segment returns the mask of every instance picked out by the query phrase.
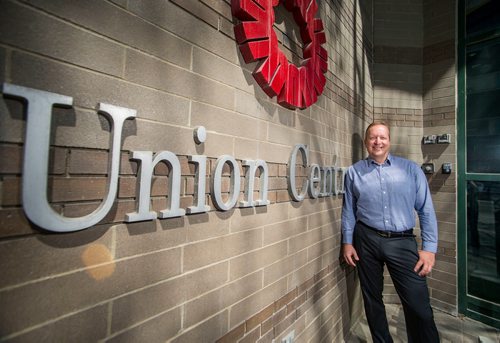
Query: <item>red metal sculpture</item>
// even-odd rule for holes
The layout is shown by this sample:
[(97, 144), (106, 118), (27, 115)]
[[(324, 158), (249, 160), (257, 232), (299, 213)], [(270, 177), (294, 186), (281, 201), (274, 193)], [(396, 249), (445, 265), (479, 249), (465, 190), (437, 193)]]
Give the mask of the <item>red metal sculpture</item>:
[(279, 104), (290, 109), (309, 107), (317, 101), (318, 96), (322, 94), (326, 81), (325, 74), (328, 68), (327, 59), (327, 52), (322, 46), (326, 41), (322, 20), (315, 17), (318, 7), (315, 0), (283, 0), (286, 9), (292, 13), (297, 24), (300, 28), (300, 32), (303, 43), (303, 61), (299, 67), (289, 62), (283, 52), (279, 49), (277, 36), (273, 28), (275, 20), (274, 7), (279, 5), (280, 0), (232, 0), (232, 12), (234, 17), (241, 21), (234, 26), (235, 37), (242, 55), (246, 63), (262, 60), (253, 72), (254, 78), (268, 96), (272, 97), (276, 96)]

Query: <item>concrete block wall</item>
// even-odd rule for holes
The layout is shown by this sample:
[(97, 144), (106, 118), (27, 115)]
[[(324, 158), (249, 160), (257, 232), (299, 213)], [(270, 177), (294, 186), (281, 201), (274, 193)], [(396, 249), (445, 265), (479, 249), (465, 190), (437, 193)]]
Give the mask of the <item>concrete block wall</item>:
[[(140, 1), (32, 1), (0, 0), (0, 81), (73, 97), (72, 108), (53, 108), (47, 200), (55, 211), (67, 217), (78, 217), (97, 209), (106, 192), (111, 131), (109, 122), (95, 110), (100, 101), (137, 110), (137, 117), (124, 125), (118, 195), (110, 212), (99, 224), (79, 232), (56, 234), (37, 228), (26, 218), (22, 208), (22, 170), (26, 123), (26, 104), (3, 94), (0, 101), (0, 309), (0, 336), (5, 341), (112, 341), (216, 341), (269, 342), (294, 330), (297, 340), (343, 340), (361, 311), (354, 272), (339, 265), (341, 196), (292, 202), (286, 185), (288, 158), (295, 143), (308, 144), (311, 164), (347, 166), (362, 157), (361, 135), (373, 116), (371, 2), (345, 1), (320, 2), (319, 14), (325, 25), (329, 57), (329, 71), (325, 91), (314, 106), (302, 111), (286, 110), (267, 97), (250, 75), (256, 65), (245, 65), (234, 41), (229, 1), (202, 0)], [(207, 179), (211, 176), (217, 157), (227, 154), (235, 157), (242, 172), (242, 159), (265, 159), (269, 168), (269, 206), (216, 211), (206, 190), (209, 213), (125, 224), (124, 215), (136, 209), (137, 178), (141, 167), (130, 158), (130, 151), (154, 151), (171, 151), (179, 157), (181, 168), (181, 209), (194, 204), (195, 170), (187, 158), (195, 154), (208, 156)], [(151, 210), (158, 211), (166, 207), (169, 170), (165, 165), (156, 166), (151, 195)], [(207, 128), (207, 141), (199, 145), (193, 141), (193, 129), (199, 125)], [(229, 192), (229, 184), (224, 177), (223, 190)], [(282, 49), (291, 38), (281, 38)]]
[[(453, 162), (453, 170), (456, 170), (455, 143), (455, 58), (454, 53), (455, 17), (455, 1), (436, 2), (423, 0), (403, 2), (389, 0), (377, 1), (374, 8), (374, 117), (389, 123), (392, 129), (391, 138), (394, 153), (404, 156), (418, 163), (433, 162), (437, 172), (428, 178), (438, 219), (439, 231), (439, 248), (436, 265), (428, 280), (432, 305), (450, 313), (457, 314), (456, 285), (456, 227), (455, 174), (445, 175), (441, 173), (441, 165), (445, 162)], [(452, 136), (452, 144), (422, 145), (422, 136), (443, 134), (449, 132)], [(387, 273), (385, 291), (388, 301), (399, 303), (399, 299)]]

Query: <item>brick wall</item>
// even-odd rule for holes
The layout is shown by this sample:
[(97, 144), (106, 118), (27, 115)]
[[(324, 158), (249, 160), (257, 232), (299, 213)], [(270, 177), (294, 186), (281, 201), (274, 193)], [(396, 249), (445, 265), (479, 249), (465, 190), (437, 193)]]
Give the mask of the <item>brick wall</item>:
[[(451, 144), (428, 145), (422, 147), (422, 152), (426, 161), (433, 162), (438, 171), (429, 181), (435, 205), (440, 232), (439, 239), (439, 252), (434, 270), (429, 280), (433, 305), (453, 314), (457, 314), (457, 276), (456, 235), (457, 231), (456, 218), (456, 127), (455, 85), (456, 63), (455, 55), (456, 1), (452, 0), (436, 2), (424, 0), (424, 22), (423, 77), (423, 123), (425, 135), (440, 135), (446, 133), (451, 134)], [(441, 167), (444, 162), (451, 162), (453, 167), (451, 175), (441, 174)]]
[[(441, 173), (441, 165), (445, 162), (453, 162), (453, 170), (456, 170), (455, 139), (455, 57), (454, 53), (455, 17), (455, 1), (444, 1), (436, 2), (423, 0), (404, 2), (388, 0), (377, 2), (374, 8), (374, 117), (387, 122), (392, 126), (391, 139), (394, 153), (408, 158), (418, 163), (431, 162), (435, 164), (436, 173), (428, 177), (439, 226), (439, 246), (436, 265), (428, 280), (432, 305), (442, 310), (457, 314), (456, 286), (456, 230), (455, 173), (445, 175)], [(453, 144), (422, 145), (422, 136), (440, 134), (451, 133)], [(400, 302), (389, 277), (386, 277), (386, 297), (389, 301)]]
[[(341, 196), (292, 202), (286, 187), (286, 165), (293, 146), (300, 143), (310, 146), (310, 164), (348, 166), (363, 155), (360, 137), (373, 117), (371, 2), (343, 1), (319, 2), (319, 14), (324, 21), (329, 55), (329, 71), (325, 91), (314, 106), (302, 111), (286, 110), (264, 94), (250, 75), (255, 65), (245, 65), (234, 41), (229, 1), (202, 0), (184, 1), (13, 1), (1, 0), (0, 5), (0, 81), (70, 96), (74, 99), (72, 108), (54, 108), (49, 166), (48, 199), (53, 209), (66, 217), (80, 217), (98, 207), (106, 192), (111, 124), (95, 110), (100, 101), (137, 110), (137, 118), (126, 122), (123, 132), (118, 196), (110, 212), (100, 223), (86, 230), (58, 235), (35, 227), (24, 215), (21, 196), (23, 155), (26, 124), (25, 103), (4, 95), (0, 103), (0, 303), (0, 335), (6, 341), (94, 341), (254, 341), (269, 342), (294, 330), (298, 340), (342, 340), (361, 311), (355, 273), (339, 265)], [(239, 162), (248, 157), (268, 161), (270, 206), (216, 211), (206, 190), (210, 212), (169, 219), (124, 223), (125, 214), (135, 210), (139, 165), (130, 159), (130, 151), (169, 151), (178, 155), (181, 165), (181, 208), (193, 204), (195, 171), (187, 156), (202, 154), (208, 157), (207, 179), (211, 175), (216, 158), (227, 153)], [(151, 209), (157, 211), (165, 208), (169, 170), (164, 164), (156, 166), (151, 195)], [(207, 142), (198, 146), (193, 140), (193, 128), (202, 125), (208, 130)], [(293, 52), (293, 37), (280, 36), (281, 46)], [(227, 192), (229, 187), (226, 177), (222, 189)], [(286, 24), (275, 29), (287, 33)]]

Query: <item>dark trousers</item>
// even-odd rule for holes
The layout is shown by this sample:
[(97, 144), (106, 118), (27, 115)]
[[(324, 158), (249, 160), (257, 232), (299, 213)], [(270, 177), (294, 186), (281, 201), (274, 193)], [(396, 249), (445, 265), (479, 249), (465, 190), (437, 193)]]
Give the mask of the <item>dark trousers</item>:
[(368, 228), (362, 223), (357, 222), (354, 234), (354, 246), (359, 258), (357, 266), (364, 302), (365, 310), (372, 337), (374, 342), (393, 342), (389, 330), (382, 296), (383, 288), (383, 266), (386, 264), (396, 290), (401, 300), (404, 312), (408, 338), (408, 342), (423, 342), (428, 343), (439, 342), (439, 337), (430, 305), (429, 295), (425, 277), (421, 277), (413, 271), (419, 257), (415, 237), (395, 237), (387, 238), (379, 236), (376, 231)]

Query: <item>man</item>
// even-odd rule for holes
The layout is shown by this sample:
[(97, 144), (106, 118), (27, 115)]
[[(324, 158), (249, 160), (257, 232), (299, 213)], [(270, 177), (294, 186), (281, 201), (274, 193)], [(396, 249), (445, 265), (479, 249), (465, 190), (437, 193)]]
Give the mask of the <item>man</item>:
[[(439, 342), (439, 337), (434, 321), (425, 276), (433, 269), (437, 247), (437, 222), (426, 177), (416, 163), (390, 154), (390, 129), (385, 123), (370, 123), (365, 134), (365, 144), (369, 157), (354, 164), (347, 170), (345, 181), (345, 190), (342, 214), (342, 256), (349, 265), (357, 267), (362, 291), (367, 319), (374, 342), (392, 342), (382, 298), (383, 286), (383, 266), (386, 265), (403, 306), (409, 342)], [(419, 252), (413, 231), (416, 222), (415, 210), (419, 217), (423, 247)]]

